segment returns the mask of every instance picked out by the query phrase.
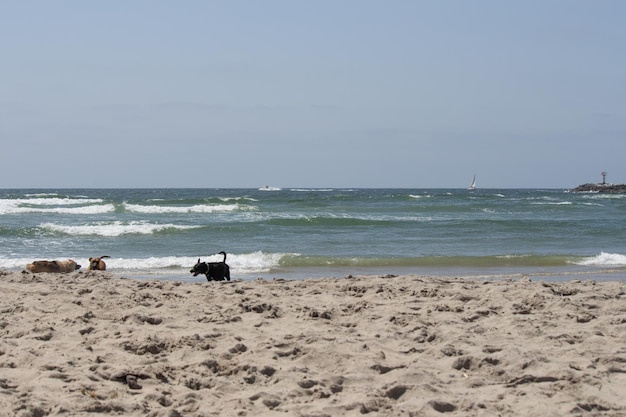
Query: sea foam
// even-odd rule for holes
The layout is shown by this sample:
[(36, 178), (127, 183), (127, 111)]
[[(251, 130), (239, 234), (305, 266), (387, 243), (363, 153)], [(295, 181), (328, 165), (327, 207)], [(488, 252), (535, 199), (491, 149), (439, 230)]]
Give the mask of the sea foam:
[[(140, 273), (147, 271), (157, 275), (162, 274), (167, 274), (168, 272), (178, 270), (186, 273), (199, 259), (204, 262), (217, 262), (222, 261), (224, 255), (218, 254), (196, 254), (189, 256), (174, 256), (139, 258), (117, 258), (113, 257), (106, 260), (107, 266), (109, 271), (121, 270), (131, 273), (135, 272)], [(231, 274), (235, 277), (238, 275), (247, 275), (268, 272), (274, 268), (279, 267), (281, 259), (290, 254), (278, 253), (269, 253), (258, 251), (255, 252), (242, 254), (227, 254), (227, 261), (231, 270)], [(77, 262), (87, 262), (87, 260), (78, 259)]]
[[(128, 273), (132, 274), (149, 272), (155, 275), (166, 275), (174, 271), (187, 274), (189, 270), (198, 260), (209, 262), (221, 262), (224, 256), (220, 254), (196, 254), (187, 256), (172, 256), (137, 258), (112, 257), (105, 260), (107, 265), (107, 271), (121, 274)], [(231, 274), (235, 277), (239, 275), (247, 275), (268, 272), (280, 266), (280, 261), (286, 256), (297, 256), (297, 254), (271, 253), (257, 251), (252, 253), (236, 254), (227, 253), (227, 262), (231, 269)], [(25, 265), (36, 259), (18, 258), (8, 258), (0, 257), (0, 269), (23, 269)], [(83, 266), (83, 272), (89, 264), (88, 257), (73, 257), (78, 264)], [(45, 255), (37, 259), (46, 259)], [(48, 256), (49, 260), (56, 259)]]
[(585, 266), (619, 266), (623, 265), (626, 266), (626, 255), (621, 254), (609, 253), (602, 252), (598, 255), (593, 257), (586, 258), (582, 260), (574, 263), (574, 264)]
[(112, 222), (100, 222), (91, 224), (74, 226), (51, 223), (43, 223), (39, 225), (40, 228), (62, 233), (77, 235), (94, 235), (108, 237), (114, 237), (129, 234), (151, 234), (169, 229), (184, 230), (198, 228), (202, 226), (190, 226), (170, 224), (156, 224), (143, 221), (124, 222), (118, 221)]
[(102, 204), (102, 200), (98, 199), (79, 199), (57, 198), (36, 198), (32, 199), (0, 199), (0, 215), (9, 214), (47, 213), (54, 214), (102, 214), (112, 212), (116, 209), (113, 204)]
[(248, 206), (244, 206), (237, 204), (205, 205), (181, 206), (170, 206), (148, 205), (141, 205), (125, 203), (123, 205), (126, 210), (130, 212), (148, 214), (157, 214), (161, 213), (165, 214), (172, 213), (203, 213), (230, 212), (245, 209), (249, 210), (253, 208)]

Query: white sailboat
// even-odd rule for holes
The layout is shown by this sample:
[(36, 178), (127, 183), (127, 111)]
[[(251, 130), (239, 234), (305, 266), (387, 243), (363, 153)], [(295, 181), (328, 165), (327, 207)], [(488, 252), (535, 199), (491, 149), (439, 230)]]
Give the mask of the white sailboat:
[(476, 189), (476, 175), (474, 174), (471, 184), (466, 189), (471, 191)]

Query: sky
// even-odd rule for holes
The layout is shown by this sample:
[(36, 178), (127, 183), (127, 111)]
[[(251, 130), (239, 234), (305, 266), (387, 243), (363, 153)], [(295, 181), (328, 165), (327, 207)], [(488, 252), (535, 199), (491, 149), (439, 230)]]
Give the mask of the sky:
[(601, 172), (607, 171), (607, 182), (626, 183), (626, 2), (619, 0), (429, 0), (302, 0), (191, 0), (179, 1), (147, 0), (4, 0), (0, 2), (0, 188), (91, 188), (198, 187), (202, 188), (313, 187), (465, 188), (476, 173), (478, 188), (572, 188), (583, 183), (602, 181)]

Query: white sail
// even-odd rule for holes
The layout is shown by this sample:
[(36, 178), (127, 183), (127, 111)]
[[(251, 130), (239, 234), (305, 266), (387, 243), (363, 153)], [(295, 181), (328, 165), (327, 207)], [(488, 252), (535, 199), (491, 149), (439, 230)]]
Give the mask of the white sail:
[(476, 175), (474, 174), (471, 184), (466, 188), (469, 190), (475, 190), (476, 188)]

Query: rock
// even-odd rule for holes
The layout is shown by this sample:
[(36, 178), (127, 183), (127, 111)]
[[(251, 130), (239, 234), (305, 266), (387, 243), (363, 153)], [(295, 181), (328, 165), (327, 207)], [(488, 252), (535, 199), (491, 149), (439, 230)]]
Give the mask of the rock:
[(588, 183), (580, 185), (575, 188), (570, 190), (572, 192), (587, 192), (610, 193), (626, 193), (626, 184), (606, 184)]

